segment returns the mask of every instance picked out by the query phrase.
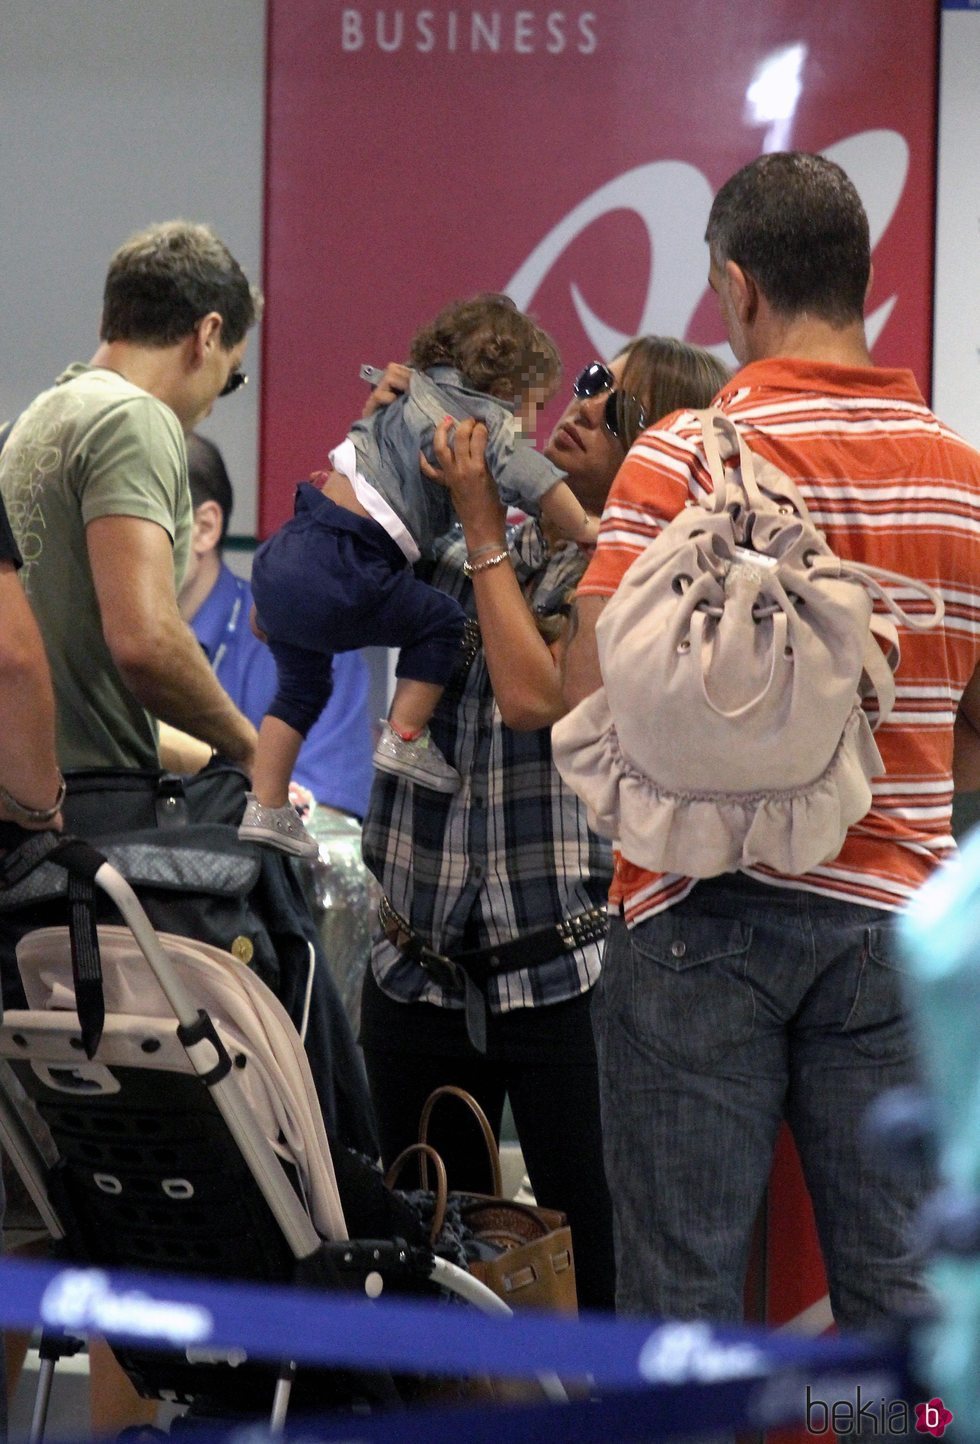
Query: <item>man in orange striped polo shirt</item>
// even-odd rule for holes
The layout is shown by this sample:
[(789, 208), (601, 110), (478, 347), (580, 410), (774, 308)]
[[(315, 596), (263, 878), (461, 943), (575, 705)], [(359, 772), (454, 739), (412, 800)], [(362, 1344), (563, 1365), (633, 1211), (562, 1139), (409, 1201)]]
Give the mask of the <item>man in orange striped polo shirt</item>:
[[(717, 401), (739, 424), (751, 448), (789, 473), (837, 554), (922, 579), (942, 592), (947, 615), (940, 630), (921, 635), (903, 629), (895, 711), (875, 736), (887, 771), (873, 783), (873, 808), (849, 833), (839, 855), (803, 876), (787, 877), (760, 867), (707, 880), (647, 872), (619, 855), (612, 890), (609, 940), (593, 1010), (601, 1066), (606, 1165), (615, 1207), (620, 1309), (688, 1318), (738, 1319), (752, 1222), (765, 1189), (778, 1125), (785, 1117), (793, 1131), (813, 1201), (838, 1325), (865, 1326), (918, 1305), (922, 1294), (908, 1226), (929, 1180), (910, 1165), (899, 1177), (885, 1173), (862, 1142), (861, 1121), (869, 1103), (886, 1089), (914, 1081), (915, 1065), (903, 1010), (892, 926), (896, 912), (949, 852), (955, 730), (959, 785), (980, 787), (980, 455), (931, 415), (910, 372), (875, 367), (867, 349), (862, 310), (871, 272), (867, 217), (856, 191), (840, 167), (815, 155), (765, 155), (736, 174), (716, 196), (708, 222), (709, 274), (740, 369)], [(578, 589), (577, 631), (566, 656), (566, 699), (571, 706), (600, 686), (595, 621), (629, 565), (691, 496), (703, 498), (706, 473), (699, 427), (690, 413), (678, 413), (644, 433), (631, 450), (609, 493), (596, 554)]]

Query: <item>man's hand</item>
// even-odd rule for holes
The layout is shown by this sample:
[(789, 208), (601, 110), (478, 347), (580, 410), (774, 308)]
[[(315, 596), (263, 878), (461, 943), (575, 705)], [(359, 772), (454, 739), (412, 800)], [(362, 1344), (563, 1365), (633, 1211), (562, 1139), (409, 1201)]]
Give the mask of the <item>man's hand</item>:
[(211, 761), (213, 754), (212, 748), (207, 744), (192, 736), (175, 728), (164, 722), (160, 722), (158, 732), (158, 748), (161, 766), (167, 771), (183, 775), (196, 774)]

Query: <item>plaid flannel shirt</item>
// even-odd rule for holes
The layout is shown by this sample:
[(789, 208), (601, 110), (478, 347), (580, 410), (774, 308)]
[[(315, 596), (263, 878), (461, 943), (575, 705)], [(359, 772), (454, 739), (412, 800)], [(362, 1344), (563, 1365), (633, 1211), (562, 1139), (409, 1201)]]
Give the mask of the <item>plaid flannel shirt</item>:
[[(472, 583), (462, 573), (467, 550), (458, 526), (436, 544), (425, 578), (460, 601), (470, 618), (460, 662), (431, 723), (432, 736), (464, 781), (454, 796), (416, 787), (390, 775), (377, 772), (363, 832), (363, 856), (395, 909), (430, 948), (444, 954), (505, 944), (605, 902), (612, 873), (611, 848), (587, 827), (584, 807), (561, 779), (552, 761), (549, 728), (520, 733), (504, 726), (496, 706), (476, 624)], [(594, 943), (530, 968), (490, 978), (486, 995), (494, 1012), (563, 1002), (591, 988), (599, 974), (602, 944)], [(519, 582), (531, 607), (547, 612), (578, 582), (587, 560), (574, 545), (562, 545), (550, 555), (535, 521), (525, 521), (508, 532), (508, 544)], [(380, 987), (396, 1000), (462, 1008), (462, 993), (438, 986), (418, 963), (409, 962), (381, 936), (373, 946), (372, 967)]]

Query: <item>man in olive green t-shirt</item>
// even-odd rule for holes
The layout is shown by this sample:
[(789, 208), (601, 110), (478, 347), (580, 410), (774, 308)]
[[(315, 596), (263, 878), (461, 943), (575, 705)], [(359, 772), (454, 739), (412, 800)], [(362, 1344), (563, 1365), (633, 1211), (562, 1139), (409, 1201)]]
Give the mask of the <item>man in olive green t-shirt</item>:
[(224, 245), (206, 227), (173, 221), (136, 235), (113, 256), (106, 280), (100, 345), (89, 365), (74, 364), (19, 417), (0, 456), (0, 490), (24, 560), (23, 581), (47, 648), (56, 697), (58, 754), (62, 767), (157, 767), (157, 718), (189, 734), (249, 769), (255, 744), (255, 731), (222, 690), (177, 606), (177, 592), (187, 559), (191, 519), (184, 436), (209, 413), (216, 398), (238, 388), (248, 329), (256, 319), (262, 301)]

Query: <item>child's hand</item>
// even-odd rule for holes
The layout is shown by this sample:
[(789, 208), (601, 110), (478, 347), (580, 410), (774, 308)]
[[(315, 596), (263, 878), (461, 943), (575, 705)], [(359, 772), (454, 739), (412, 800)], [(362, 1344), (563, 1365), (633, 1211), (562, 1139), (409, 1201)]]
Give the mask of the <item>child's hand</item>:
[(382, 379), (370, 394), (361, 416), (366, 419), (379, 409), (395, 400), (408, 389), (412, 369), (400, 363), (388, 363)]
[(581, 549), (590, 552), (594, 551), (598, 540), (600, 524), (600, 517), (588, 513), (584, 513), (583, 523), (580, 531), (573, 539)]
[(249, 616), (249, 623), (251, 631), (258, 639), (264, 643), (268, 643), (268, 638), (267, 634), (262, 628), (259, 622), (256, 607), (253, 602)]

